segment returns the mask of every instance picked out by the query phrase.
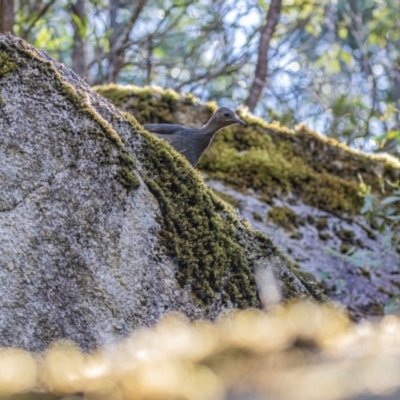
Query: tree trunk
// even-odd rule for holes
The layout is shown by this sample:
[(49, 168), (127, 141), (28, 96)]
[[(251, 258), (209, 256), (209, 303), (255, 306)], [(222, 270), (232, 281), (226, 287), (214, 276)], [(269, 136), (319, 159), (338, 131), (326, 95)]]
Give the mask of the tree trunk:
[[(79, 76), (84, 77), (86, 64), (86, 52), (85, 39), (82, 35), (80, 28), (77, 23), (73, 20), (72, 24), (74, 31), (74, 43), (72, 55), (72, 68)], [(72, 7), (72, 13), (79, 19), (81, 24), (84, 24), (85, 16), (85, 0), (76, 0), (75, 4)]]
[(114, 82), (117, 76), (119, 71), (118, 65), (118, 59), (117, 48), (119, 33), (120, 26), (117, 21), (117, 14), (120, 7), (120, 0), (110, 0), (109, 5), (109, 26), (112, 31), (109, 40), (109, 49), (108, 66), (107, 83)]
[(266, 24), (262, 27), (258, 53), (258, 58), (254, 80), (251, 87), (249, 95), (246, 101), (246, 104), (252, 112), (253, 111), (258, 102), (266, 82), (268, 67), (268, 52), (270, 43), (281, 12), (282, 0), (272, 0), (266, 19)]
[(12, 34), (13, 34), (14, 16), (14, 0), (0, 0), (0, 33), (4, 33), (8, 32)]

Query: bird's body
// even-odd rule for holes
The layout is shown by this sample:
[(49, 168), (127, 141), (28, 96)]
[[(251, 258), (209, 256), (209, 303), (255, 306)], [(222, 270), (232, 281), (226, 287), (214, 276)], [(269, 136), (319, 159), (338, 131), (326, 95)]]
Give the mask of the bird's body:
[(192, 128), (180, 125), (166, 124), (152, 124), (144, 125), (145, 129), (154, 134), (159, 138), (167, 141), (179, 152), (185, 156), (191, 164), (195, 167), (203, 153), (211, 143), (216, 133), (223, 128), (234, 124), (238, 124), (246, 125), (245, 122), (238, 118), (234, 112), (227, 108), (219, 108), (214, 114), (206, 125), (201, 128)]
[(185, 156), (192, 165), (196, 166), (201, 156), (211, 142), (216, 133), (217, 132), (207, 132), (203, 130), (203, 128), (198, 129), (194, 128), (191, 128), (179, 125), (159, 124), (144, 125), (145, 129), (154, 134), (159, 138), (165, 140), (180, 153)]

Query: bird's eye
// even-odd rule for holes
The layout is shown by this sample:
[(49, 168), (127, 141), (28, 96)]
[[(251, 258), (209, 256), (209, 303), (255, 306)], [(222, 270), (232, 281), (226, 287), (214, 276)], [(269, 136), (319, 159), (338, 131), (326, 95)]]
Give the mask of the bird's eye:
[(224, 115), (225, 117), (229, 117), (231, 115), (227, 112), (225, 112)]

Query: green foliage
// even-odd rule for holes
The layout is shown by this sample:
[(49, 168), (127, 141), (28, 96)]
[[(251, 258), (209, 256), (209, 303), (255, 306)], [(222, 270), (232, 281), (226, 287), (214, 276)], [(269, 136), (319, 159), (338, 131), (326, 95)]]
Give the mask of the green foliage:
[[(397, 17), (400, 11), (400, 3), (393, 0), (385, 0), (377, 2), (348, 1), (342, 0), (335, 2), (326, 0), (311, 3), (306, 0), (291, 2), (284, 8), (282, 18), (285, 22), (285, 27), (280, 30), (280, 43), (285, 50), (288, 42), (293, 62), (289, 63), (285, 73), (291, 75), (291, 88), (275, 104), (287, 114), (287, 108), (293, 110), (293, 122), (306, 120), (317, 125), (319, 130), (352, 146), (372, 151), (384, 147), (385, 150), (396, 153), (398, 146), (397, 142), (389, 146), (384, 146), (392, 133), (399, 130), (399, 99), (397, 61), (399, 57)], [(265, 103), (276, 94), (276, 88), (266, 88)], [(281, 63), (276, 62), (276, 77), (283, 74)], [(289, 54), (283, 51), (277, 57), (286, 60)], [(370, 138), (379, 138), (377, 147)], [(305, 107), (310, 107), (304, 112)]]
[[(85, 77), (91, 85), (114, 81), (139, 85), (157, 85), (195, 94), (206, 100), (212, 99), (233, 107), (244, 103), (248, 96), (254, 74), (254, 61), (258, 48), (259, 31), (270, 5), (269, 1), (245, 0), (239, 4), (222, 0), (164, 2), (160, 0), (145, 2), (143, 9), (135, 2), (117, 2), (113, 25), (108, 2), (101, 1), (85, 2), (86, 14), (82, 19), (76, 16), (69, 0), (61, 0), (54, 2), (22, 2), (15, 12), (15, 33), (69, 66), (73, 65), (75, 43), (71, 32), (77, 29), (87, 51)], [(397, 20), (400, 13), (400, 3), (395, 0), (369, 1), (289, 0), (283, 2), (280, 21), (275, 31), (268, 56), (268, 80), (256, 110), (264, 119), (277, 120), (291, 127), (302, 121), (324, 133), (357, 148), (389, 151), (395, 154), (398, 150), (400, 101), (398, 65), (400, 54), (398, 43), (400, 37)]]
[[(364, 204), (360, 213), (364, 215), (371, 225), (378, 227), (381, 233), (387, 228), (393, 230), (399, 225), (400, 217), (400, 183), (398, 182), (393, 183), (389, 181), (387, 181), (388, 186), (392, 188), (393, 192), (391, 195), (381, 198), (378, 195), (371, 193), (371, 187), (362, 183), (360, 186), (360, 193), (364, 200)], [(383, 181), (382, 183), (382, 190), (384, 190)]]
[(89, 25), (89, 20), (87, 16), (85, 17), (81, 20), (76, 14), (72, 14), (71, 17), (78, 28), (79, 36), (83, 39), (87, 38)]
[[(393, 183), (387, 182), (388, 186), (392, 189), (392, 193), (386, 196), (381, 197), (371, 192), (371, 187), (362, 182), (360, 185), (360, 196), (364, 201), (361, 213), (373, 227), (378, 228), (381, 233), (386, 232), (381, 241), (382, 246), (386, 250), (394, 250), (400, 240), (398, 228), (400, 219), (400, 186), (399, 182)], [(369, 250), (359, 249), (346, 243), (341, 244), (340, 252), (328, 247), (324, 250), (329, 254), (340, 259), (342, 269), (344, 262), (361, 269), (367, 275), (372, 268), (378, 268), (382, 266), (382, 261), (374, 256), (374, 252)], [(400, 296), (396, 295), (390, 298), (384, 308), (384, 314), (390, 314), (397, 313), (400, 306)], [(339, 294), (346, 289), (346, 281), (339, 279), (336, 283), (336, 294)], [(343, 240), (348, 239), (352, 240), (353, 231), (338, 232), (338, 236)], [(332, 271), (326, 270), (321, 278), (323, 280), (329, 279)], [(381, 192), (385, 193), (384, 181), (380, 179)]]
[(69, 0), (61, 0), (52, 3), (49, 7), (42, 2), (37, 2), (33, 7), (32, 2), (25, 2), (15, 9), (15, 36), (22, 37), (37, 48), (42, 49), (61, 62), (70, 61), (70, 53), (73, 47), (73, 43), (69, 21), (72, 21), (72, 15)]
[[(387, 180), (387, 185), (392, 189), (392, 193), (386, 196), (380, 197), (371, 193), (371, 187), (361, 182), (360, 193), (364, 200), (364, 204), (361, 212), (372, 226), (378, 227), (380, 232), (387, 232), (382, 243), (389, 249), (394, 249), (400, 242), (399, 228), (400, 214), (400, 182), (393, 183)], [(384, 314), (398, 314), (400, 307), (400, 295), (396, 295), (391, 297), (384, 307)], [(385, 187), (383, 179), (381, 185), (382, 193), (385, 194)]]
[(393, 314), (398, 315), (400, 310), (400, 295), (396, 295), (392, 297), (391, 298), (386, 304), (384, 308), (384, 314), (387, 315)]
[(331, 248), (325, 248), (325, 251), (329, 254), (339, 258), (343, 261), (362, 269), (367, 270), (371, 268), (376, 268), (382, 266), (382, 260), (373, 259), (373, 252), (366, 250), (358, 250), (354, 247), (348, 246), (345, 252), (338, 252)]
[[(372, 268), (378, 268), (382, 266), (382, 261), (374, 258), (373, 251), (356, 249), (354, 246), (350, 246), (345, 243), (341, 245), (340, 251), (337, 251), (332, 248), (328, 247), (324, 249), (326, 253), (331, 255), (340, 259), (340, 270), (342, 271), (345, 263), (352, 265), (362, 270), (364, 274), (369, 274)], [(349, 289), (346, 280), (341, 278), (339, 278), (334, 281), (335, 289), (335, 294), (338, 295), (342, 294), (345, 290)], [(321, 282), (332, 278), (332, 270), (326, 269), (320, 275)]]

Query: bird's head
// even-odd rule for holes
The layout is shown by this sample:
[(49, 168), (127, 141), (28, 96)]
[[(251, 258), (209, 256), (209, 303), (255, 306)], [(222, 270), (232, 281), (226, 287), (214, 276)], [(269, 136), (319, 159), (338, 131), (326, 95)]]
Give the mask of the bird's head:
[(216, 111), (211, 119), (212, 122), (218, 125), (222, 128), (222, 127), (226, 127), (235, 124), (240, 124), (244, 126), (247, 124), (237, 116), (231, 109), (225, 107), (221, 107), (223, 108), (220, 108)]

